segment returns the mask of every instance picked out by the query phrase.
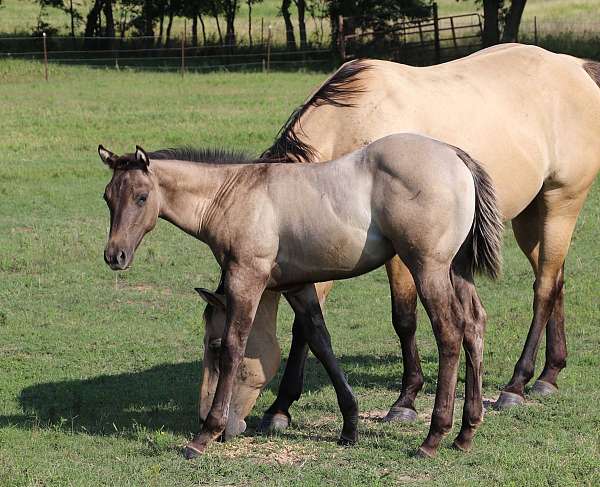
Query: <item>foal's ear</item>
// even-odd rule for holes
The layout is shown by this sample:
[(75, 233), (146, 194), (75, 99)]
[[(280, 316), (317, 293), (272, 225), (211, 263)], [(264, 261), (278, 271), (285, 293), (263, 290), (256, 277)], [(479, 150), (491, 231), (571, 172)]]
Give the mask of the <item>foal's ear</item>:
[(143, 164), (147, 169), (149, 165), (149, 160), (148, 156), (146, 152), (143, 148), (138, 145), (136, 145), (135, 157), (136, 161)]
[(114, 159), (115, 154), (106, 149), (101, 145), (99, 145), (98, 148), (98, 153), (102, 161), (106, 164), (110, 166)]
[(195, 288), (195, 289), (203, 300), (210, 305), (211, 305), (224, 310), (226, 309), (226, 300), (224, 295), (215, 293), (203, 288)]

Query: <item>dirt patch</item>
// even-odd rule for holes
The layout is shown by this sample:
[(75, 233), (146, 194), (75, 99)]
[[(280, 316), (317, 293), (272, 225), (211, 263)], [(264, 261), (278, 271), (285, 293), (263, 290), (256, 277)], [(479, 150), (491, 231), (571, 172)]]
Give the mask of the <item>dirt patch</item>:
[(383, 410), (371, 410), (373, 411), (368, 411), (360, 413), (359, 417), (362, 421), (371, 422), (381, 422), (386, 415), (387, 415), (387, 411)]
[(308, 461), (312, 460), (317, 457), (312, 449), (308, 446), (294, 444), (294, 445), (271, 441), (258, 441), (252, 437), (238, 438), (233, 442), (216, 445), (218, 449), (217, 453), (223, 457), (232, 459), (242, 457), (251, 459), (257, 463), (271, 465), (302, 465)]
[(18, 227), (12, 228), (12, 233), (32, 233), (34, 230), (34, 228), (32, 227), (25, 226), (22, 226)]

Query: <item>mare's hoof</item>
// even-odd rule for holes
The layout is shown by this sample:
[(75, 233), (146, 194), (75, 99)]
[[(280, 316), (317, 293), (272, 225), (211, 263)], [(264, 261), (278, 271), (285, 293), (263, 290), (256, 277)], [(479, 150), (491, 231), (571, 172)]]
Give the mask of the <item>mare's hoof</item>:
[(190, 460), (195, 458), (201, 455), (202, 451), (196, 448), (189, 445), (187, 445), (184, 449), (184, 456), (186, 460)]
[(435, 458), (436, 454), (436, 451), (431, 449), (427, 447), (422, 446), (417, 449), (417, 450), (414, 457), (426, 459), (431, 459)]
[(536, 396), (545, 397), (552, 395), (558, 392), (558, 388), (552, 384), (548, 382), (540, 380), (537, 380), (532, 387), (529, 393)]
[(257, 433), (263, 434), (280, 431), (287, 429), (290, 425), (291, 421), (290, 417), (283, 413), (274, 413), (276, 414), (265, 413), (262, 418), (257, 428)]
[(412, 422), (416, 421), (417, 417), (416, 411), (410, 408), (404, 407), (392, 407), (385, 417), (383, 419), (384, 422)]
[(458, 439), (455, 439), (453, 443), (453, 447), (457, 450), (461, 451), (461, 452), (465, 453), (471, 450), (472, 446), (472, 442), (470, 441), (461, 441), (457, 438)]
[(516, 406), (522, 405), (524, 402), (524, 398), (518, 394), (506, 391), (502, 391), (498, 399), (494, 405), (494, 409), (499, 410), (505, 410), (510, 408)]
[(338, 439), (337, 444), (341, 446), (354, 446), (357, 442), (357, 435), (353, 438), (346, 437), (343, 435)]

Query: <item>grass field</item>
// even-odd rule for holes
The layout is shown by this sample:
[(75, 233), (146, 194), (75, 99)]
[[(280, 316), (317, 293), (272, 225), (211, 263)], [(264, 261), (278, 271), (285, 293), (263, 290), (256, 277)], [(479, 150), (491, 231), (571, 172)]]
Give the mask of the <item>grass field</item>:
[[(278, 379), (263, 393), (249, 420), (249, 433), (228, 443), (212, 445), (208, 456), (186, 463), (179, 450), (196, 428), (196, 402), (202, 351), (201, 303), (192, 287), (216, 285), (219, 273), (208, 248), (163, 221), (145, 240), (130, 271), (115, 275), (102, 261), (109, 215), (101, 196), (110, 175), (95, 153), (99, 142), (116, 152), (131, 151), (137, 143), (148, 149), (184, 144), (233, 146), (257, 153), (268, 145), (286, 116), (323, 78), (323, 74), (298, 73), (189, 75), (185, 76), (52, 67), (50, 83), (40, 81), (40, 65), (5, 61), (0, 67), (0, 486), (124, 485), (147, 486), (228, 485), (600, 485), (600, 287), (598, 279), (600, 256), (600, 190), (596, 185), (581, 216), (567, 265), (566, 303), (569, 362), (560, 379), (561, 394), (543, 401), (530, 399), (526, 407), (503, 413), (489, 412), (477, 436), (474, 451), (466, 455), (450, 449), (451, 435), (432, 462), (412, 457), (427, 431), (435, 386), (437, 355), (430, 325), (420, 311), (419, 343), (427, 384), (417, 403), (421, 419), (414, 425), (383, 424), (375, 420), (396, 399), (401, 373), (398, 341), (390, 326), (389, 293), (385, 272), (379, 270), (361, 278), (336, 284), (326, 314), (335, 349), (358, 397), (362, 415), (359, 446), (341, 449), (335, 443), (341, 424), (333, 390), (319, 364), (310, 357), (305, 396), (293, 407), (294, 427), (272, 439), (252, 435), (259, 417), (274, 397)], [(512, 371), (530, 322), (532, 279), (528, 265), (507, 232), (504, 253), (504, 276), (497, 284), (482, 279), (479, 288), (490, 318), (486, 340), (484, 390), (486, 399), (494, 399)], [(282, 304), (279, 336), (285, 355), (289, 349), (291, 312)], [(458, 394), (464, 386), (462, 371)]]

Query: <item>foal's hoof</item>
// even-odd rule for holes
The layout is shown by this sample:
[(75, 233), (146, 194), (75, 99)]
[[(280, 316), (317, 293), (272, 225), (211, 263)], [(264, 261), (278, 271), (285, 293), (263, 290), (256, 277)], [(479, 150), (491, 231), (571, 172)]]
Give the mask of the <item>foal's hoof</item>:
[(435, 458), (437, 452), (436, 451), (431, 449), (424, 446), (420, 446), (417, 450), (414, 457), (426, 459), (431, 459)]
[(385, 417), (383, 419), (384, 422), (412, 422), (416, 421), (417, 417), (416, 411), (410, 408), (404, 407), (392, 407)]
[(548, 382), (540, 380), (537, 380), (532, 387), (529, 393), (536, 396), (545, 397), (552, 395), (558, 392), (558, 388), (552, 384)]
[(265, 413), (262, 418), (257, 428), (256, 432), (263, 434), (285, 430), (289, 427), (291, 422), (291, 418), (287, 415), (283, 413), (274, 413), (276, 414)]
[(499, 410), (505, 410), (515, 406), (522, 405), (524, 402), (524, 398), (518, 394), (505, 391), (502, 391), (498, 399), (494, 405), (494, 409)]

